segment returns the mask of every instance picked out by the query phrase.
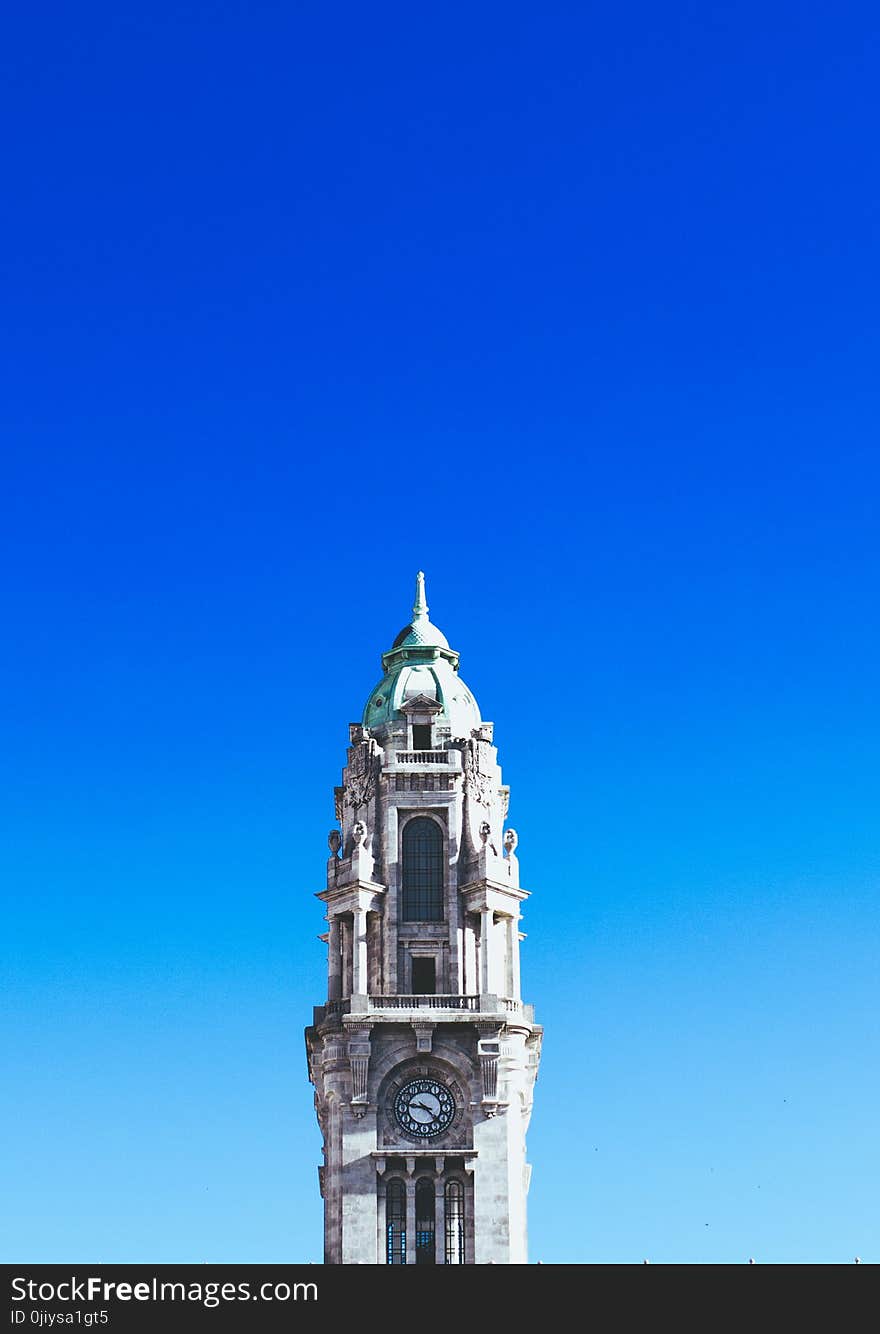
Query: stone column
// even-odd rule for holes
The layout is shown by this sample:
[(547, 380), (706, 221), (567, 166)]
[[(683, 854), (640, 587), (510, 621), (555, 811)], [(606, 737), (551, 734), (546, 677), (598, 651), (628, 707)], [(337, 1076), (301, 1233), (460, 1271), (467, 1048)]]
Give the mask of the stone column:
[[(463, 931), (465, 916), (458, 892), (458, 855), (447, 864), (446, 904), (449, 921), (449, 958), (446, 989), (449, 994), (463, 994), (466, 990), (464, 978), (464, 948)], [(460, 850), (461, 832), (457, 805), (453, 803), (447, 807), (449, 848)]]
[(407, 1264), (416, 1264), (416, 1225), (414, 1160), (408, 1160), (407, 1165), (406, 1190), (406, 1254), (405, 1259)]
[(367, 912), (363, 909), (356, 906), (353, 915), (353, 970), (352, 995), (368, 995), (368, 989)]
[(445, 1181), (441, 1170), (436, 1176), (435, 1181), (435, 1264), (444, 1266), (446, 1262), (445, 1195)]
[(479, 990), (478, 944), (476, 927), (471, 913), (467, 913), (464, 919), (464, 973), (462, 989), (463, 994), (477, 994)]
[(513, 979), (512, 974), (513, 960), (512, 949), (511, 918), (505, 916), (500, 924), (500, 928), (503, 934), (503, 975), (501, 981), (502, 987), (501, 994), (507, 997), (513, 997)]
[(377, 1252), (377, 1264), (387, 1264), (386, 1225), (387, 1197), (387, 1188), (383, 1173), (384, 1169), (384, 1163), (381, 1171), (377, 1173), (376, 1195), (377, 1205), (377, 1236), (376, 1240)]
[(493, 915), (491, 909), (483, 908), (480, 914), (481, 920), (480, 943), (480, 993), (487, 994), (493, 990), (491, 970), (491, 960), (490, 941), (493, 922)]
[(380, 913), (369, 913), (367, 917), (368, 965), (369, 974), (367, 981), (367, 994), (381, 994), (383, 990), (382, 979), (382, 919)]
[(397, 979), (398, 957), (398, 898), (400, 871), (398, 861), (398, 807), (391, 801), (388, 806), (385, 827), (385, 850), (383, 856), (384, 878), (387, 888), (384, 905), (383, 947), (384, 951), (383, 988), (385, 994), (395, 994), (401, 990)]
[(331, 915), (329, 927), (328, 962), (328, 998), (332, 1000), (339, 999), (342, 994), (342, 985), (339, 918)]
[(342, 976), (342, 993), (343, 997), (352, 995), (352, 923), (350, 918), (346, 917), (340, 920)]
[(521, 998), (520, 957), (519, 947), (520, 941), (519, 922), (517, 918), (512, 918), (510, 924), (510, 950), (512, 985), (511, 997), (519, 1002)]

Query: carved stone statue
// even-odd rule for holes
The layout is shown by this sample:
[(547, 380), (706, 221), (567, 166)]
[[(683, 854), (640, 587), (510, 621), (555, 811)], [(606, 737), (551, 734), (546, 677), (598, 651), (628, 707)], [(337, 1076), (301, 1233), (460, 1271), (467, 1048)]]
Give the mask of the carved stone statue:
[(479, 827), (479, 834), (483, 847), (486, 848), (497, 856), (497, 851), (494, 845), (491, 841), (491, 827), (489, 821), (482, 821)]
[(352, 833), (355, 849), (366, 847), (367, 835), (367, 828), (363, 821), (356, 821), (353, 826)]
[(519, 887), (519, 865), (516, 850), (518, 843), (518, 835), (515, 829), (509, 827), (505, 832), (503, 842), (506, 855), (504, 863), (508, 878), (514, 886)]

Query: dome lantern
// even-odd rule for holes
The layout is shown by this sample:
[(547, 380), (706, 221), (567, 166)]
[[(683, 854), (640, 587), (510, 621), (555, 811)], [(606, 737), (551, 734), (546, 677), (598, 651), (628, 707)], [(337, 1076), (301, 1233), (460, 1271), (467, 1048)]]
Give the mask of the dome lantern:
[(403, 717), (403, 706), (418, 695), (436, 700), (453, 736), (468, 736), (482, 721), (476, 700), (458, 674), (459, 654), (450, 648), (447, 638), (430, 620), (426, 597), (424, 572), (418, 571), (416, 578), (416, 590), (411, 619), (398, 634), (389, 650), (382, 655), (383, 678), (371, 693), (364, 707), (362, 723), (373, 731)]

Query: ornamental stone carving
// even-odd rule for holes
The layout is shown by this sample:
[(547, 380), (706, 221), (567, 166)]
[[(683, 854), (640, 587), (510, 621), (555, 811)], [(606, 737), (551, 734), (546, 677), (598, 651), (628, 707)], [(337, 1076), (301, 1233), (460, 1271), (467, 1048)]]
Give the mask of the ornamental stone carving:
[(344, 804), (356, 811), (371, 800), (375, 792), (379, 766), (379, 757), (377, 753), (375, 741), (369, 740), (359, 744), (353, 752), (349, 764), (344, 789)]
[(493, 785), (489, 771), (488, 743), (471, 737), (467, 742), (463, 753), (464, 775), (464, 789), (471, 800), (487, 809), (491, 806)]

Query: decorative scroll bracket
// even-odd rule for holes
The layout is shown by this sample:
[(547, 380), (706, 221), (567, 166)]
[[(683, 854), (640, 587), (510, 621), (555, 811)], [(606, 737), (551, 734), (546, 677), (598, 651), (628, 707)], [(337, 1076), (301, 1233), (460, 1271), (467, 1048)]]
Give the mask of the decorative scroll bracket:
[(413, 1026), (416, 1038), (417, 1052), (431, 1053), (432, 1049), (432, 1043), (434, 1027), (434, 1023), (414, 1023)]
[(487, 1118), (496, 1115), (502, 1105), (498, 1096), (498, 1084), (499, 1062), (501, 1051), (501, 1031), (497, 1026), (479, 1025), (480, 1035), (477, 1044), (482, 1086), (482, 1106)]
[(358, 1119), (366, 1113), (368, 1101), (367, 1094), (368, 1074), (371, 1049), (369, 1025), (350, 1030), (349, 1034), (348, 1051), (352, 1077), (352, 1087), (351, 1110)]

